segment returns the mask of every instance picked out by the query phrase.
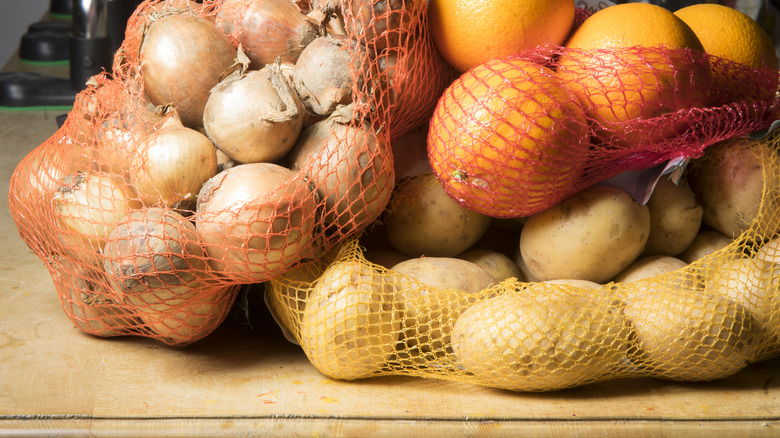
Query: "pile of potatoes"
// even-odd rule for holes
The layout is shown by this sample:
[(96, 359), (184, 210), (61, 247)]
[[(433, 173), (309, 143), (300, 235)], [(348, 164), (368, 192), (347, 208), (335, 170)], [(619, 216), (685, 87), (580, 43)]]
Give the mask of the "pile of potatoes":
[(294, 272), (271, 283), (271, 308), (278, 314), (295, 301), (295, 310), (282, 319), (320, 371), (334, 378), (353, 379), (394, 372), (428, 375), (459, 374), (475, 383), (514, 390), (533, 391), (553, 390), (626, 375), (648, 375), (671, 380), (712, 380), (732, 375), (751, 362), (777, 351), (780, 330), (780, 310), (776, 304), (780, 237), (774, 237), (780, 228), (775, 147), (769, 139), (740, 138), (721, 142), (709, 147), (703, 157), (690, 162), (679, 182), (662, 176), (646, 204), (640, 204), (621, 188), (606, 184), (593, 185), (543, 212), (525, 218), (495, 219), (466, 210), (449, 197), (430, 172), (398, 180), (386, 213), (351, 246), (309, 275), (312, 284)]

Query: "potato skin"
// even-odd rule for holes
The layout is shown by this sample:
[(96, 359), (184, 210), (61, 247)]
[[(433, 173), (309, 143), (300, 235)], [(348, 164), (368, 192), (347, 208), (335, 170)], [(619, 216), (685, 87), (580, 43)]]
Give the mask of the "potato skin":
[(509, 278), (515, 278), (521, 281), (525, 281), (524, 275), (517, 264), (508, 256), (497, 251), (477, 248), (468, 250), (457, 257), (459, 258), (474, 263), (481, 267), (491, 274), (498, 283)]
[(650, 227), (650, 217), (648, 207), (637, 203), (624, 191), (618, 188), (604, 185), (596, 185), (581, 191), (551, 208), (530, 217), (521, 231), (520, 244), (520, 256), (532, 277), (542, 281), (557, 279), (578, 279), (601, 283), (607, 282), (638, 258), (647, 243)]
[[(764, 195), (765, 180), (763, 163), (769, 160), (774, 151), (764, 140), (756, 140), (748, 138), (736, 138), (717, 143), (707, 148), (704, 155), (700, 158), (691, 162), (688, 180), (692, 189), (703, 208), (703, 223), (733, 239), (738, 237), (750, 227), (759, 215)], [(757, 231), (762, 235), (774, 235), (780, 228), (780, 222), (776, 219), (768, 220), (770, 215), (763, 219), (768, 222), (762, 224)], [(780, 206), (780, 194), (772, 190), (763, 201), (766, 212), (777, 211)]]
[(398, 288), (398, 295), (403, 313), (403, 323), (404, 341), (407, 347), (418, 352), (440, 355), (451, 350), (450, 340), (451, 328), (460, 313), (476, 301), (477, 295), (496, 283), (494, 277), (481, 267), (471, 262), (462, 259), (443, 257), (421, 257), (407, 260), (393, 266), (392, 272), (400, 275), (394, 278)]
[(662, 255), (657, 255), (653, 256), (648, 256), (639, 258), (627, 268), (615, 277), (613, 281), (628, 283), (664, 274), (686, 267), (687, 263), (674, 257)]
[(454, 257), (468, 249), (480, 239), (490, 226), (491, 218), (464, 208), (449, 197), (432, 172), (400, 182), (397, 186), (385, 217), (387, 235), (393, 247), (410, 257), (419, 257), (423, 255), (433, 257)]
[(619, 367), (628, 343), (629, 329), (618, 308), (612, 306), (608, 298), (595, 295), (591, 289), (573, 289), (569, 286), (537, 283), (522, 291), (510, 292), (481, 301), (468, 309), (459, 317), (453, 328), (452, 339), (454, 352), (462, 365), (473, 374), (477, 382), (488, 386), (524, 391), (548, 391), (579, 385), (607, 376)]
[(760, 328), (744, 306), (721, 296), (698, 294), (690, 290), (676, 291), (655, 289), (634, 291), (624, 302), (624, 313), (630, 324), (636, 344), (630, 351), (629, 357), (640, 368), (647, 369), (652, 376), (673, 381), (707, 381), (727, 377), (739, 371), (755, 358), (761, 338)]
[(369, 266), (355, 261), (343, 261), (330, 266), (315, 284), (304, 309), (301, 326), (301, 344), (310, 361), (320, 372), (334, 379), (352, 380), (371, 376), (380, 370), (394, 352), (400, 331), (400, 319), (394, 304), (395, 300), (391, 283), (385, 281), (383, 275)]
[(659, 255), (675, 256), (687, 248), (695, 238), (701, 226), (703, 213), (703, 208), (696, 200), (695, 196), (689, 186), (686, 179), (681, 179), (676, 185), (671, 179), (665, 178), (658, 182), (647, 204), (650, 214), (650, 230), (648, 239), (643, 252), (644, 256)]
[(699, 232), (690, 245), (683, 252), (678, 255), (679, 258), (689, 264), (719, 250), (726, 247), (733, 242), (732, 239), (720, 232), (712, 230), (704, 230)]

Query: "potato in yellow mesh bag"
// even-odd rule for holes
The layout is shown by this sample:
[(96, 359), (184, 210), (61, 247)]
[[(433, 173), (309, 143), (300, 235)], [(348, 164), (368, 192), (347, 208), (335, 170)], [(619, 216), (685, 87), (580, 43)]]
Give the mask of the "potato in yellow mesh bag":
[(357, 379), (370, 376), (380, 371), (395, 352), (395, 345), (399, 337), (401, 320), (395, 307), (394, 290), (391, 283), (387, 282), (381, 273), (367, 264), (346, 260), (331, 265), (314, 285), (306, 303), (301, 322), (301, 345), (309, 359), (318, 370), (327, 376), (338, 379)]
[(468, 309), (459, 317), (453, 328), (452, 339), (454, 352), (465, 369), (473, 374), (476, 383), (507, 389), (525, 391), (547, 391), (583, 384), (616, 374), (625, 356), (629, 340), (628, 326), (619, 309), (604, 292), (559, 285), (537, 283), (523, 290), (509, 291), (501, 295), (481, 301)]
[(730, 376), (754, 360), (762, 339), (762, 330), (745, 306), (723, 296), (701, 293), (689, 288), (663, 288), (663, 284), (642, 281), (634, 283), (639, 288), (632, 291), (624, 301), (625, 305), (624, 312), (630, 324), (636, 346), (630, 350), (630, 358), (639, 368), (647, 371), (652, 376), (670, 380), (687, 381), (706, 381)]

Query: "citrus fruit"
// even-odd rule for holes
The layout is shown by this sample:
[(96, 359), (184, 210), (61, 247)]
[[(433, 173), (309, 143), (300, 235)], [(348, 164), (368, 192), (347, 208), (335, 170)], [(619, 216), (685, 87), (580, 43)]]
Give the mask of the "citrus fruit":
[(656, 137), (649, 137), (647, 132), (631, 133), (632, 128), (625, 126), (624, 122), (657, 117), (686, 108), (705, 105), (708, 99), (711, 74), (703, 47), (693, 31), (670, 11), (662, 7), (645, 3), (626, 3), (605, 8), (588, 17), (571, 35), (559, 60), (557, 70), (562, 80), (580, 99), (588, 114), (609, 131), (625, 136), (624, 141), (659, 141), (678, 132), (685, 127), (683, 123), (655, 129)]
[(428, 154), (432, 169), (449, 195), (466, 208), (493, 217), (517, 217), (529, 215), (550, 207), (571, 193), (580, 180), (590, 146), (588, 125), (582, 108), (574, 95), (562, 85), (555, 73), (548, 68), (524, 59), (510, 57), (491, 60), (464, 73), (447, 88), (438, 102), (431, 120), (428, 137)]
[[(749, 16), (737, 9), (717, 4), (697, 4), (677, 10), (674, 14), (685, 22), (696, 34), (706, 52), (711, 55), (744, 65), (751, 69), (778, 69), (778, 57), (771, 39), (759, 24)], [(727, 63), (713, 62), (713, 82), (716, 89), (728, 92), (732, 99), (750, 99), (751, 91), (747, 86), (752, 76), (755, 85), (756, 76), (752, 71), (742, 72)], [(761, 93), (761, 98), (771, 98), (776, 87), (756, 85), (752, 93), (764, 89), (767, 93)], [(777, 81), (771, 75), (769, 81)]]
[(430, 0), (428, 7), (430, 29), (435, 44), (444, 57), (453, 67), (462, 72), (491, 59), (505, 57), (545, 44), (562, 45), (572, 28), (575, 14), (575, 3), (571, 0)]

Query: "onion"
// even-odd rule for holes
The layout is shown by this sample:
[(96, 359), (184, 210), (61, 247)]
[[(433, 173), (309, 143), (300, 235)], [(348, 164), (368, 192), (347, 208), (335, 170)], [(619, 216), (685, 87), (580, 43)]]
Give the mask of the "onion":
[(272, 162), (282, 158), (293, 146), (302, 129), (303, 117), (303, 106), (291, 84), (287, 81), (277, 64), (268, 65), (259, 70), (247, 71), (245, 62), (242, 68), (238, 69), (219, 82), (212, 90), (204, 111), (204, 127), (209, 138), (213, 141), (215, 146), (237, 163)]
[(164, 206), (182, 210), (194, 210), (197, 193), (205, 181), (217, 174), (218, 167), (216, 150), (212, 142), (204, 135), (193, 129), (183, 126), (178, 116), (174, 113), (169, 115), (158, 130), (150, 134), (133, 155), (130, 176), (136, 191), (142, 202), (148, 206)]
[(427, 153), (428, 124), (423, 124), (415, 128), (398, 137), (391, 139), (391, 147), (393, 155), (394, 167), (394, 171), (396, 180), (403, 178), (417, 176), (432, 172)]
[(220, 303), (210, 303), (212, 290), (216, 288), (222, 289), (207, 266), (202, 242), (193, 224), (176, 211), (159, 208), (150, 208), (131, 213), (116, 228), (108, 238), (104, 251), (104, 266), (116, 300), (132, 308), (136, 313), (156, 335), (177, 343), (188, 339), (205, 327), (192, 321), (188, 323), (192, 331), (181, 332), (171, 329), (166, 321), (172, 319), (179, 322), (172, 325), (177, 326), (190, 319), (188, 315), (179, 316), (180, 312), (207, 314), (212, 313), (215, 307), (221, 309)]
[(295, 63), (304, 48), (319, 35), (317, 25), (300, 10), (299, 6), (289, 0), (225, 0), (217, 12), (216, 21), (227, 35), (235, 37), (244, 49), (254, 68), (258, 69), (278, 61)]
[(314, 194), (294, 177), (295, 173), (288, 169), (272, 163), (250, 163), (236, 166), (220, 173), (205, 183), (199, 194), (196, 216), (197, 222), (196, 228), (204, 240), (210, 266), (221, 274), (238, 283), (252, 283), (265, 281), (284, 272), (313, 254), (316, 206)]
[(108, 298), (106, 279), (102, 272), (89, 268), (82, 268), (67, 259), (60, 259), (56, 268), (51, 271), (59, 294), (61, 305), (67, 316), (78, 328), (87, 333), (98, 336), (115, 336), (129, 334), (131, 329), (139, 327), (140, 322), (134, 319), (129, 309)]
[[(308, 111), (321, 116), (326, 116), (333, 112), (337, 105), (345, 105), (353, 102), (353, 86), (359, 89), (364, 86), (364, 78), (369, 77), (369, 63), (365, 62), (369, 57), (366, 49), (348, 38), (342, 37), (323, 36), (316, 39), (305, 48), (298, 59), (293, 76), (293, 85)], [(353, 70), (355, 74), (353, 81)]]
[(410, 0), (379, 0), (368, 2), (357, 0), (343, 2), (342, 9), (342, 15), (346, 32), (349, 37), (359, 41), (374, 50), (379, 52), (387, 48), (395, 48), (404, 43), (404, 39), (411, 35), (414, 2)]
[(104, 250), (104, 267), (117, 300), (141, 309), (164, 310), (167, 305), (181, 304), (186, 297), (194, 293), (214, 278), (207, 269), (203, 246), (193, 224), (180, 214), (172, 210), (152, 207), (130, 213), (108, 236)]
[(336, 228), (329, 231), (344, 235), (363, 228), (379, 216), (388, 203), (394, 184), (393, 163), (385, 136), (355, 118), (350, 105), (338, 109), (327, 119), (317, 123), (302, 133), (290, 156), (291, 169), (297, 171), (301, 169), (314, 186), (325, 204), (325, 223)]
[(167, 306), (165, 310), (158, 311), (150, 310), (141, 313), (141, 317), (149, 331), (151, 336), (165, 343), (180, 346), (190, 344), (205, 337), (215, 330), (222, 323), (232, 307), (238, 290), (237, 286), (219, 286), (199, 289), (182, 304)]
[(203, 122), (203, 111), (211, 89), (218, 83), (220, 76), (225, 69), (232, 65), (236, 56), (236, 50), (228, 37), (213, 23), (203, 18), (187, 13), (178, 13), (164, 16), (150, 23), (144, 35), (140, 50), (141, 60), (141, 69), (145, 91), (152, 103), (156, 105), (173, 105), (178, 112), (184, 124), (191, 127), (201, 126)]
[(80, 172), (73, 175), (68, 175), (62, 179), (59, 186), (52, 197), (55, 215), (55, 230), (64, 251), (78, 261), (95, 266), (102, 266), (101, 252), (107, 236), (114, 230), (121, 220), (133, 210), (142, 206), (129, 185), (119, 178), (105, 173), (86, 173)]

